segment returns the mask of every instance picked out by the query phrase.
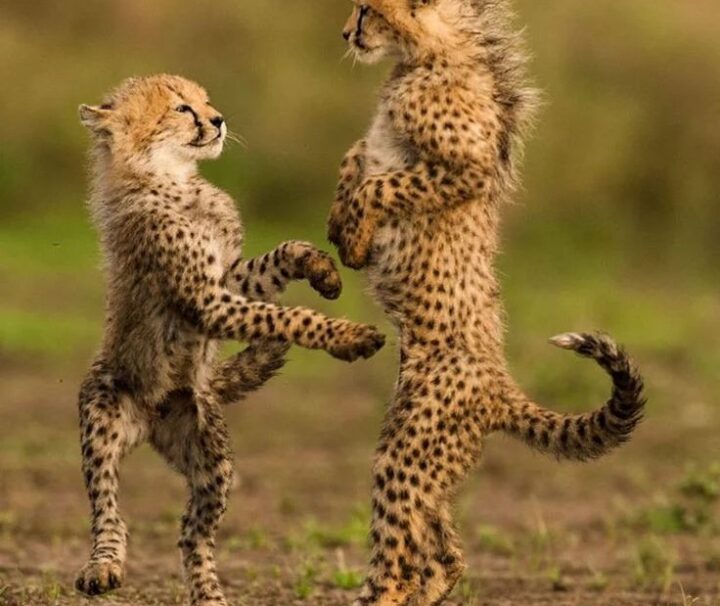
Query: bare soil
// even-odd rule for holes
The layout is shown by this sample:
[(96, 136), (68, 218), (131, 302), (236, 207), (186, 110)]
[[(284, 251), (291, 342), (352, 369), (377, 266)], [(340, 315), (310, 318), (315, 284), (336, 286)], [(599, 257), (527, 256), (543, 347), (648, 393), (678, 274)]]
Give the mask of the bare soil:
[[(658, 503), (674, 504), (674, 486), (684, 477), (689, 460), (703, 463), (710, 451), (718, 458), (718, 420), (701, 424), (672, 413), (652, 413), (632, 443), (608, 459), (588, 465), (561, 464), (531, 453), (524, 446), (499, 437), (488, 440), (484, 463), (463, 494), (457, 507), (470, 564), (466, 578), (449, 603), (458, 606), (581, 606), (720, 605), (720, 539), (717, 534), (717, 506), (710, 510), (714, 519), (695, 528), (668, 531), (637, 522)], [(366, 391), (367, 367), (360, 365), (342, 372), (332, 385), (312, 385), (299, 379), (280, 379), (246, 402), (227, 411), (236, 450), (237, 480), (218, 542), (220, 568), (230, 602), (236, 606), (350, 605), (362, 572), (367, 552), (364, 538), (368, 512), (369, 466), (382, 412), (383, 396)], [(79, 372), (60, 378), (47, 371), (7, 367), (0, 374), (0, 606), (91, 604), (72, 590), (74, 575), (88, 553), (87, 505), (79, 469), (75, 401)], [(186, 603), (175, 544), (178, 520), (185, 498), (184, 483), (148, 449), (141, 449), (124, 464), (121, 500), (132, 533), (126, 586), (94, 603), (142, 606)]]

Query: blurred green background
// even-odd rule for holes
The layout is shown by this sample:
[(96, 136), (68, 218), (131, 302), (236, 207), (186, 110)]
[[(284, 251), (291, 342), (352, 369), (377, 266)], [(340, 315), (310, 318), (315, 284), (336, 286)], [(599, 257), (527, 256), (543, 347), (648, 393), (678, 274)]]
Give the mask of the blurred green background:
[[(603, 328), (630, 346), (644, 365), (658, 405), (689, 400), (709, 407), (720, 391), (720, 302), (718, 296), (720, 232), (720, 5), (714, 0), (595, 0), (522, 1), (517, 4), (535, 59), (531, 70), (548, 99), (527, 153), (524, 188), (506, 214), (501, 272), (509, 315), (509, 355), (523, 382), (540, 395), (587, 399), (586, 387), (604, 382), (598, 372), (546, 347), (544, 338), (562, 330)], [(336, 168), (345, 149), (363, 132), (372, 111), (376, 90), (389, 66), (368, 68), (344, 60), (340, 31), (349, 8), (349, 2), (302, 2), (295, 0), (190, 1), (100, 0), (93, 3), (9, 0), (0, 4), (0, 69), (2, 118), (0, 126), (0, 364), (81, 369), (91, 355), (101, 332), (103, 287), (95, 236), (84, 211), (86, 136), (76, 117), (77, 104), (97, 101), (125, 76), (165, 71), (183, 74), (204, 84), (235, 130), (247, 140), (246, 148), (233, 144), (219, 161), (203, 166), (206, 176), (235, 195), (248, 227), (247, 254), (257, 254), (286, 238), (302, 238), (324, 243), (324, 221), (334, 189)], [(322, 304), (303, 286), (293, 288), (288, 300), (317, 305), (329, 312), (382, 323), (380, 311), (362, 291), (362, 279), (345, 271), (346, 293), (339, 303)], [(346, 372), (320, 354), (295, 351), (289, 377)], [(386, 365), (369, 374), (384, 385), (394, 370), (394, 352), (389, 348)]]

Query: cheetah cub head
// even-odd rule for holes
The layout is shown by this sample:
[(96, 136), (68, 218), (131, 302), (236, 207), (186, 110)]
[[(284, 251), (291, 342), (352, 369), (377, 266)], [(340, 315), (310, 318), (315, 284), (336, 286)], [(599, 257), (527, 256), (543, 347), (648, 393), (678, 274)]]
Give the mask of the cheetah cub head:
[(358, 60), (364, 63), (375, 63), (387, 56), (392, 56), (408, 63), (421, 62), (432, 56), (471, 58), (477, 53), (483, 37), (491, 34), (486, 27), (488, 14), (506, 12), (504, 0), (353, 0), (355, 5), (343, 31), (343, 37), (348, 42), (350, 53)]
[(191, 168), (200, 160), (217, 158), (222, 152), (227, 130), (223, 117), (211, 104), (205, 90), (198, 84), (178, 76), (157, 75), (146, 77), (128, 79), (106, 97), (100, 106), (81, 105), (79, 109), (80, 120), (90, 131), (99, 149), (109, 153), (113, 161), (151, 170)]

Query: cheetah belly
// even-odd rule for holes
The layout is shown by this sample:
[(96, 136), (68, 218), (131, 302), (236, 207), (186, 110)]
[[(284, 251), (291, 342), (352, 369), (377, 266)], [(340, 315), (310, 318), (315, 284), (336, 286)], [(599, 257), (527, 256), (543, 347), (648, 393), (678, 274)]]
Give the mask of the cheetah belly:
[(205, 388), (209, 379), (211, 366), (217, 352), (217, 342), (209, 339), (184, 326), (175, 325), (166, 333), (165, 348), (166, 361), (168, 369), (168, 377), (173, 389), (182, 389), (186, 388), (199, 389)]

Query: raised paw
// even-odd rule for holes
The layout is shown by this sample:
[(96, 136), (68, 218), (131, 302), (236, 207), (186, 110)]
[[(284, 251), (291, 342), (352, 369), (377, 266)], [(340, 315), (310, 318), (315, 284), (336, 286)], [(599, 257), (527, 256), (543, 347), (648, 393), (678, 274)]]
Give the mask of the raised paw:
[(374, 232), (367, 224), (357, 226), (353, 229), (347, 227), (343, 230), (338, 247), (338, 250), (342, 263), (349, 268), (357, 270), (364, 268), (368, 265)]
[(344, 202), (340, 200), (336, 200), (332, 205), (328, 219), (327, 226), (327, 235), (328, 241), (336, 246), (339, 246), (341, 242), (341, 234), (343, 229), (345, 218), (347, 213)]
[(99, 562), (90, 561), (85, 565), (76, 578), (75, 587), (78, 591), (90, 596), (94, 596), (103, 594), (118, 588), (121, 586), (124, 579), (124, 570), (122, 565), (118, 562), (109, 561)]
[(312, 288), (321, 294), (324, 298), (331, 299), (337, 299), (341, 293), (342, 287), (342, 283), (340, 275), (334, 261), (327, 253), (315, 249), (312, 253), (308, 253), (302, 260), (302, 270), (304, 275), (309, 282)]
[(370, 253), (376, 229), (380, 219), (378, 210), (364, 200), (368, 199), (363, 195), (358, 195), (349, 203), (343, 203), (336, 201), (332, 206), (328, 223), (328, 237), (331, 243), (336, 245), (342, 262), (345, 266), (355, 269), (361, 269), (367, 266), (370, 259)]
[(337, 335), (336, 339), (332, 342), (328, 350), (331, 355), (339, 359), (350, 362), (354, 361), (360, 358), (366, 359), (371, 357), (385, 345), (385, 336), (376, 329), (376, 327), (367, 325), (350, 323), (345, 331)]
[(373, 230), (369, 224), (360, 224), (357, 219), (342, 202), (336, 201), (332, 206), (328, 223), (328, 240), (337, 247), (340, 258), (344, 265), (353, 269), (360, 269), (367, 265), (373, 234)]

